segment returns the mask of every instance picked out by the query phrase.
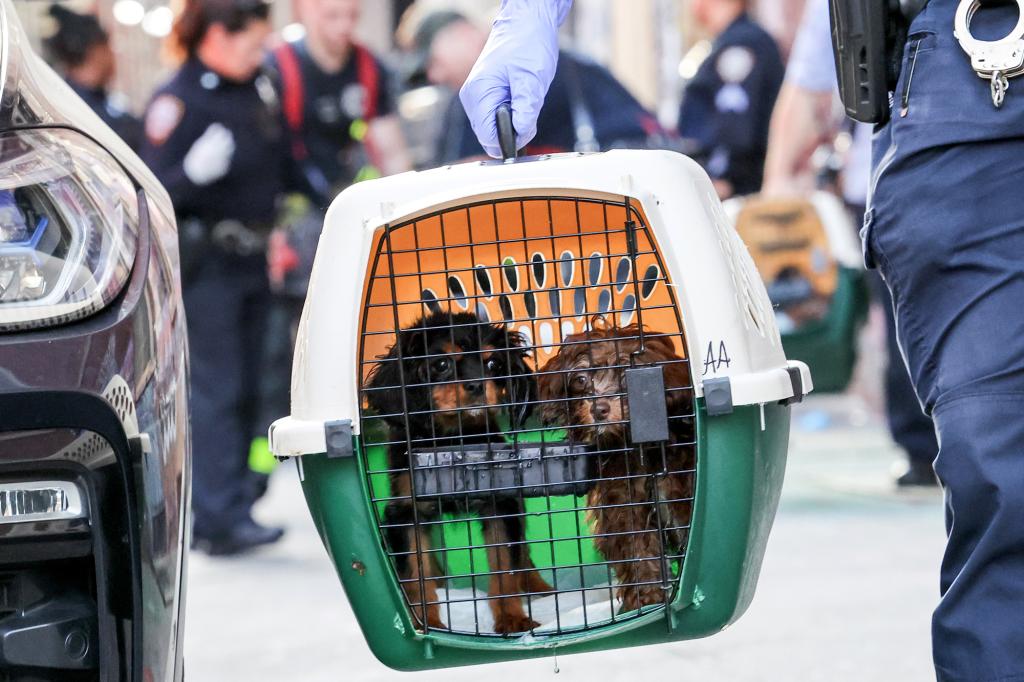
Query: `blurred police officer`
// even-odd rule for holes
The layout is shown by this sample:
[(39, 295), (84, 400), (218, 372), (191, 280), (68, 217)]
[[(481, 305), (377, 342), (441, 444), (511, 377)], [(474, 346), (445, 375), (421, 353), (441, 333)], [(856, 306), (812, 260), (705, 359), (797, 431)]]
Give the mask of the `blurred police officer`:
[[(608, 70), (580, 55), (560, 49), (553, 81), (537, 122), (537, 134), (525, 151), (530, 154), (570, 151), (594, 151), (616, 147), (645, 146), (661, 132), (657, 122), (615, 78)], [(412, 77), (422, 74), (433, 84), (445, 86), (456, 93), (466, 80), (487, 39), (487, 32), (457, 11), (436, 11), (423, 16), (412, 35), (416, 62)], [(437, 165), (481, 155), (483, 151), (473, 132), (459, 98), (453, 98), (445, 112), (435, 157)]]
[(138, 150), (142, 140), (142, 122), (128, 112), (123, 103), (123, 98), (109, 93), (109, 87), (115, 75), (116, 65), (108, 34), (95, 16), (77, 13), (60, 5), (50, 5), (49, 12), (55, 23), (55, 31), (43, 41), (46, 52), (72, 88), (108, 126), (112, 128), (133, 150)]
[[(1024, 435), (1024, 207), (1020, 200), (1020, 179), (1024, 174), (1024, 91), (1013, 79), (1023, 72), (1024, 7), (1002, 4), (981, 6), (973, 0), (929, 0), (909, 25), (893, 93), (885, 92), (884, 67), (880, 84), (863, 78), (880, 60), (858, 41), (877, 24), (857, 13), (887, 6), (850, 0), (841, 11), (861, 21), (838, 22), (844, 82), (849, 84), (847, 110), (876, 121), (875, 103), (887, 114), (873, 144), (873, 181), (863, 233), (867, 261), (879, 266), (893, 296), (899, 340), (919, 400), (935, 422), (940, 448), (934, 467), (945, 489), (948, 541), (940, 578), (941, 601), (933, 616), (933, 654), (939, 682), (1010, 682), (1024, 679)], [(534, 133), (536, 111), (553, 74), (557, 29), (569, 10), (570, 0), (506, 0), (484, 51), (461, 95), (475, 130), (491, 156), (501, 155), (494, 122), (496, 107), (511, 100), (520, 145)], [(899, 40), (892, 34), (870, 42), (880, 50)]]
[(689, 4), (696, 23), (715, 37), (710, 52), (684, 90), (678, 126), (686, 151), (706, 169), (721, 198), (757, 192), (761, 186), (771, 113), (784, 75), (784, 66), (775, 40), (746, 14), (746, 0), (694, 0)]
[(288, 201), (288, 227), (274, 233), (270, 249), (271, 275), (275, 296), (271, 310), (265, 350), (266, 368), (262, 382), (263, 420), (267, 425), (288, 412), (293, 339), (306, 291), (326, 208), (339, 192), (357, 181), (408, 170), (410, 165), (403, 135), (395, 110), (393, 77), (383, 63), (355, 37), (362, 9), (362, 0), (299, 0), (297, 7), (306, 36), (280, 45), (270, 54), (268, 66), (281, 97), (283, 122), (294, 170), (290, 175), (300, 181)]
[(250, 516), (252, 501), (247, 484), (248, 444), (259, 428), (255, 395), (269, 294), (264, 243), (275, 216), (275, 203), (283, 189), (284, 142), (271, 83), (259, 74), (265, 41), (270, 32), (269, 6), (261, 0), (189, 0), (174, 27), (173, 40), (186, 57), (184, 64), (156, 93), (146, 112), (143, 156), (170, 193), (177, 213), (182, 252), (183, 295), (189, 324), (193, 458), (194, 537), (197, 546), (213, 554), (232, 554), (278, 540), (283, 530), (260, 526)]
[[(769, 195), (784, 195), (801, 192), (795, 181), (813, 150), (824, 138), (835, 134), (833, 111), (837, 96), (836, 74), (833, 60), (827, 0), (808, 0), (788, 64), (785, 78), (772, 119), (765, 173), (763, 193)], [(885, 376), (885, 399), (888, 424), (893, 439), (906, 453), (908, 467), (895, 481), (900, 488), (937, 486), (932, 464), (939, 449), (931, 419), (923, 413), (915, 397), (898, 344), (891, 298), (883, 281), (873, 272), (871, 278), (872, 289), (885, 314), (887, 357)], [(870, 174), (871, 129), (867, 123), (856, 123), (853, 127), (842, 175), (842, 196), (858, 222), (864, 214)]]

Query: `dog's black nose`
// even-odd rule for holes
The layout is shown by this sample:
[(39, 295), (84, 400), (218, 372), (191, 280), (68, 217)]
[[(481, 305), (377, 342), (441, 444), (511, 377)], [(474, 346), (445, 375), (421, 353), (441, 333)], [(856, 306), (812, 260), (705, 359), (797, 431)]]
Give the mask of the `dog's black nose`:
[(592, 416), (597, 420), (603, 421), (607, 419), (610, 413), (610, 403), (605, 400), (595, 401), (591, 408)]
[(481, 381), (466, 381), (462, 385), (466, 393), (472, 396), (479, 396), (483, 394), (484, 390), (484, 383)]

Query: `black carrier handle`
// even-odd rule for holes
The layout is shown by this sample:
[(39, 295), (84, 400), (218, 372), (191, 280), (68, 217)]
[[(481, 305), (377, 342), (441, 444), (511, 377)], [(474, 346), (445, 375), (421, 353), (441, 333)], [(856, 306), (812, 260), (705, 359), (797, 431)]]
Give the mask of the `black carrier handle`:
[(511, 108), (510, 103), (504, 102), (498, 106), (495, 116), (498, 134), (498, 138), (503, 160), (515, 159), (517, 155), (516, 140), (516, 133), (513, 125)]

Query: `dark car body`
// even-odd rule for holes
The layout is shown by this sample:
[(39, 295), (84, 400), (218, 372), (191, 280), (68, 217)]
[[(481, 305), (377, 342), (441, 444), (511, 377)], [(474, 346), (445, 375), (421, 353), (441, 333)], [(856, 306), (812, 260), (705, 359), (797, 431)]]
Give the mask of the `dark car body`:
[[(178, 271), (177, 235), (172, 207), (165, 191), (139, 160), (29, 48), (9, 2), (0, 6), (0, 215), (0, 680), (175, 680), (183, 678), (182, 636), (189, 523), (189, 445), (187, 387), (187, 345)], [(88, 268), (72, 261), (72, 251), (90, 265), (115, 252), (122, 263), (82, 286), (93, 298), (69, 297), (30, 320), (32, 304), (25, 302), (29, 285), (57, 296), (63, 281), (89, 280)], [(31, 238), (9, 237), (18, 231), (6, 224), (8, 203), (19, 219), (32, 213)], [(28, 265), (16, 260), (48, 238), (58, 245)], [(131, 234), (88, 226), (87, 221), (129, 226)], [(18, 278), (23, 291), (3, 300), (12, 278)], [(49, 223), (38, 217), (41, 207), (55, 207)], [(88, 215), (69, 217), (67, 208), (78, 206)], [(62, 175), (52, 168), (63, 164), (75, 170)], [(79, 225), (87, 236), (75, 242)], [(58, 269), (75, 265), (69, 276)]]

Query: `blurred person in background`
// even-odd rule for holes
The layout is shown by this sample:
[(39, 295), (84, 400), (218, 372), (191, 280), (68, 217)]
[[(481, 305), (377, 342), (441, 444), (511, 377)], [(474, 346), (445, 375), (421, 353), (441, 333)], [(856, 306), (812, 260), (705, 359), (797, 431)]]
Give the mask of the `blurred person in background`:
[[(265, 370), (261, 385), (264, 426), (288, 413), (293, 342), (326, 209), (337, 194), (354, 182), (409, 170), (411, 165), (395, 109), (393, 77), (381, 61), (355, 38), (362, 8), (362, 0), (298, 0), (297, 9), (306, 35), (297, 41), (280, 44), (269, 57), (267, 67), (279, 92), (289, 157), (294, 167), (291, 175), (299, 180), (299, 191), (291, 194), (286, 201), (287, 227), (275, 231), (271, 239), (269, 261), (274, 296), (265, 348)], [(253, 471), (269, 472), (275, 464), (263, 436), (254, 443), (250, 464)]]
[(188, 0), (174, 27), (171, 39), (186, 61), (155, 94), (147, 109), (142, 156), (168, 190), (177, 213), (181, 246), (183, 297), (188, 320), (190, 348), (194, 534), (195, 546), (213, 555), (232, 555), (279, 540), (284, 530), (258, 525), (251, 516), (252, 499), (247, 472), (249, 442), (265, 426), (258, 422), (257, 379), (262, 370), (261, 351), (270, 296), (266, 258), (266, 242), (285, 183), (285, 138), (278, 118), (277, 99), (270, 80), (260, 74), (266, 40), (270, 33), (269, 5), (261, 0)]
[[(772, 120), (766, 164), (763, 193), (770, 196), (797, 195), (809, 191), (814, 183), (800, 183), (799, 179), (806, 171), (810, 155), (820, 143), (836, 133), (834, 109), (838, 93), (833, 57), (827, 0), (808, 0)], [(934, 487), (938, 485), (932, 464), (939, 450), (932, 421), (919, 407), (896, 337), (895, 318), (891, 296), (877, 271), (870, 271), (869, 276), (874, 294), (885, 313), (887, 356), (885, 376), (886, 415), (892, 439), (905, 451), (908, 461), (906, 469), (895, 481), (900, 488), (921, 486)], [(848, 122), (852, 126), (851, 139), (842, 174), (842, 195), (857, 223), (863, 219), (870, 177), (871, 125)]]
[[(538, 132), (525, 153), (532, 154), (571, 151), (595, 151), (617, 147), (648, 146), (662, 135), (659, 124), (608, 70), (578, 54), (560, 49), (553, 81), (536, 126)], [(487, 40), (487, 31), (456, 11), (442, 10), (423, 15), (414, 27), (403, 27), (412, 37), (414, 63), (411, 78), (424, 77), (431, 83), (458, 92), (468, 77)], [(445, 113), (434, 162), (439, 165), (482, 155), (484, 151), (473, 132), (465, 112), (457, 97), (453, 97)], [(415, 21), (414, 15), (408, 12), (406, 20)]]
[(773, 38), (747, 15), (747, 0), (693, 0), (690, 4), (691, 15), (697, 24), (714, 37), (711, 51), (685, 87), (679, 115), (678, 128), (686, 152), (703, 166), (711, 178), (721, 199), (760, 191), (767, 146), (769, 123), (785, 70), (779, 50)]
[(48, 12), (56, 24), (53, 33), (43, 40), (45, 52), (71, 87), (110, 128), (114, 130), (132, 149), (138, 151), (142, 140), (142, 122), (127, 111), (120, 97), (113, 94), (108, 90), (115, 76), (116, 62), (108, 34), (95, 15), (77, 13), (58, 4), (50, 5)]

